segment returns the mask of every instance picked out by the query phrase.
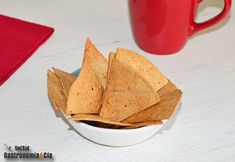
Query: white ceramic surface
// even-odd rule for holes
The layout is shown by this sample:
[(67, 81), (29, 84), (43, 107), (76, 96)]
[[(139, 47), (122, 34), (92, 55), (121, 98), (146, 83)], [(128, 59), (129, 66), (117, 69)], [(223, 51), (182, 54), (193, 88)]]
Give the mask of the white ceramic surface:
[(148, 126), (132, 129), (112, 129), (96, 127), (82, 122), (79, 122), (68, 120), (74, 128), (75, 129), (84, 137), (96, 143), (108, 146), (128, 146), (140, 143), (149, 139), (165, 124), (158, 125), (154, 125)]

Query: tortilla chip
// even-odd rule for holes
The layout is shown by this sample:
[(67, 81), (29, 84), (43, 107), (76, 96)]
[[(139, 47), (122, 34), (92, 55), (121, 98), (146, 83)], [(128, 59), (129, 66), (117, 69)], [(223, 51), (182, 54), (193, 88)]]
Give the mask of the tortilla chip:
[[(107, 75), (110, 73), (110, 69), (111, 63), (113, 59), (114, 58), (115, 58), (116, 53), (112, 52), (109, 53), (108, 66)], [(109, 76), (107, 76), (107, 77), (108, 77)]]
[(67, 99), (64, 92), (63, 88), (60, 82), (60, 80), (57, 75), (53, 72), (52, 73), (49, 69), (48, 71), (47, 76), (48, 78), (47, 79), (48, 87), (48, 91), (51, 96), (52, 100), (54, 100), (55, 106), (57, 105), (57, 106), (61, 111), (66, 112), (66, 106), (67, 108), (66, 103)]
[(111, 64), (109, 68), (109, 72), (107, 80), (107, 84), (104, 95), (104, 101), (101, 109), (100, 116), (115, 121), (121, 121), (126, 118), (142, 110), (159, 102), (160, 100), (159, 96), (155, 92), (155, 91), (143, 77), (135, 70), (130, 66), (124, 62), (113, 57)]
[(58, 105), (55, 101), (51, 94), (51, 93), (48, 89), (48, 94), (51, 104), (53, 107), (54, 108), (57, 110), (61, 110), (60, 109)]
[(161, 88), (168, 83), (168, 81), (166, 77), (158, 70), (156, 66), (154, 66), (151, 62), (141, 55), (134, 52), (133, 51), (121, 48), (119, 48), (117, 49), (116, 58), (125, 62), (130, 65), (136, 70), (140, 73), (140, 75), (144, 77), (154, 89), (156, 93), (160, 88)]
[(133, 115), (122, 121), (122, 122), (127, 123), (139, 123), (151, 120), (152, 121), (158, 120), (162, 120), (169, 119), (174, 113), (177, 107), (182, 95), (182, 91), (178, 89), (166, 95), (162, 98), (160, 103), (154, 105), (140, 112)]
[(130, 124), (118, 122), (107, 119), (97, 115), (85, 114), (77, 114), (69, 118), (69, 120), (80, 121), (94, 121), (103, 123), (112, 125), (123, 126), (129, 126)]
[(106, 82), (106, 78), (108, 65), (108, 61), (106, 59), (97, 49), (90, 40), (89, 37), (86, 41), (84, 55), (83, 62), (83, 66), (86, 62), (86, 64), (90, 64), (89, 65), (94, 72), (95, 72), (96, 76), (100, 82), (103, 87), (104, 88), (105, 88)]
[(154, 121), (147, 121), (140, 123), (134, 123), (129, 126), (124, 127), (124, 129), (130, 129), (137, 128), (145, 126), (154, 125), (158, 125), (163, 124), (161, 120), (158, 120)]
[[(109, 53), (108, 66), (109, 67), (111, 66), (111, 63), (114, 57), (115, 57), (115, 53), (111, 52)], [(104, 93), (103, 94), (101, 103), (103, 103), (105, 94), (105, 90), (104, 88)], [(110, 70), (110, 68), (109, 68), (108, 68), (107, 72), (108, 70), (107, 75), (108, 75)], [(106, 81), (106, 86), (107, 84), (107, 79)], [(107, 77), (108, 77), (109, 76), (107, 76)]]
[(68, 97), (69, 91), (73, 82), (75, 81), (76, 77), (75, 77), (72, 75), (59, 69), (53, 68), (53, 69), (58, 77), (59, 77), (61, 84), (65, 93), (66, 97)]
[(169, 80), (168, 79), (168, 83), (163, 87), (159, 90), (157, 92), (160, 98), (165, 97), (163, 96), (169, 93), (174, 92), (174, 91), (178, 89), (177, 88), (174, 83), (173, 83)]
[(92, 114), (96, 114), (100, 112), (101, 102), (102, 97), (103, 93), (103, 88), (101, 84), (96, 76), (94, 71), (91, 69), (89, 65), (85, 63), (82, 68), (79, 75), (72, 85), (69, 94), (67, 104), (67, 113), (69, 114), (84, 113)]

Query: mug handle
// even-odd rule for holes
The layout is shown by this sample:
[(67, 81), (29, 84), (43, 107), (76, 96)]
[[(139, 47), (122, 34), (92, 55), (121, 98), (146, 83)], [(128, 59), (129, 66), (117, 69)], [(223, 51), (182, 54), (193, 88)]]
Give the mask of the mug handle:
[[(231, 8), (232, 0), (224, 0), (224, 7), (221, 13), (214, 17), (204, 22), (200, 23), (196, 23), (194, 19), (193, 22), (193, 23), (190, 27), (189, 36), (190, 36), (196, 33), (201, 30), (205, 29), (213, 25), (214, 25), (220, 21), (226, 16), (230, 9)], [(202, 2), (204, 0), (198, 0), (198, 3)]]

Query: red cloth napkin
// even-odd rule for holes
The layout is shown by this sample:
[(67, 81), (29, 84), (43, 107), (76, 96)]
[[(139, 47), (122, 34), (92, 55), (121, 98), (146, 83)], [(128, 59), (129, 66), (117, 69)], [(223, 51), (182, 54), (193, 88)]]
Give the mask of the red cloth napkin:
[(38, 47), (46, 41), (50, 36), (53, 33), (54, 29), (52, 28), (36, 24), (13, 18), (2, 15), (0, 15), (0, 85), (2, 85), (20, 66), (36, 51)]

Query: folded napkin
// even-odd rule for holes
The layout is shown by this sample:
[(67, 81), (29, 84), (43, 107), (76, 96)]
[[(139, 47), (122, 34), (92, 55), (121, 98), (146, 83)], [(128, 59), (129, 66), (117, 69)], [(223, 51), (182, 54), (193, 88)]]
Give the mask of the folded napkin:
[(0, 15), (0, 85), (1, 85), (20, 67), (35, 51), (42, 44), (48, 39), (53, 32), (55, 30), (52, 28), (32, 23), (9, 17), (2, 15)]

